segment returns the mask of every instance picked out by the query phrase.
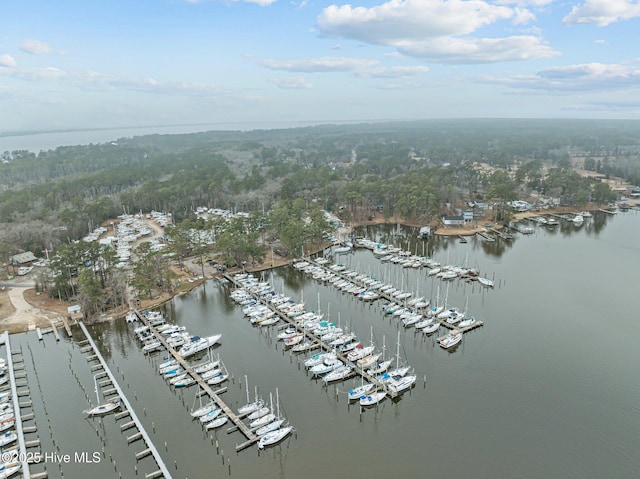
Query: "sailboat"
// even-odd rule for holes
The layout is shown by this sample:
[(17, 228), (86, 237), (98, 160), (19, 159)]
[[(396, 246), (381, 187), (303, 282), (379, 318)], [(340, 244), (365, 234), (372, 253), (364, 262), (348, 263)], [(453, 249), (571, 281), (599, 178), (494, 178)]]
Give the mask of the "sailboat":
[(279, 395), (278, 388), (276, 388), (276, 410), (277, 408), (276, 418), (267, 424), (257, 429), (254, 433), (258, 436), (263, 436), (271, 432), (279, 429), (286, 421), (280, 414), (279, 399)]
[(369, 375), (374, 376), (384, 373), (389, 368), (393, 361), (392, 359), (384, 360), (386, 348), (385, 341), (385, 336), (383, 336), (383, 344), (382, 361), (381, 361), (374, 365), (370, 369), (366, 370)]
[(119, 408), (120, 406), (120, 399), (119, 395), (114, 398), (101, 402), (100, 403), (99, 392), (97, 382), (97, 375), (94, 375), (95, 390), (97, 398), (98, 404), (88, 409), (83, 411), (83, 412), (89, 416), (99, 416), (107, 414)]
[(270, 423), (276, 419), (276, 417), (273, 413), (273, 405), (272, 396), (270, 392), (270, 403), (269, 412), (253, 420), (248, 426), (253, 429), (262, 427)]
[(386, 396), (386, 392), (382, 391), (377, 391), (370, 394), (361, 396), (359, 400), (360, 405), (364, 407), (371, 406), (375, 405), (382, 401)]
[(245, 383), (247, 399), (247, 403), (239, 408), (238, 409), (238, 414), (241, 415), (249, 414), (263, 407), (264, 403), (262, 399), (258, 397), (257, 388), (255, 390), (255, 399), (251, 403), (249, 396), (248, 383), (248, 379), (246, 374), (245, 377)]
[(400, 332), (398, 332), (397, 348), (396, 359), (396, 367), (392, 370), (387, 373), (385, 373), (377, 377), (381, 380), (386, 383), (404, 376), (411, 370), (411, 366), (401, 366), (400, 355)]

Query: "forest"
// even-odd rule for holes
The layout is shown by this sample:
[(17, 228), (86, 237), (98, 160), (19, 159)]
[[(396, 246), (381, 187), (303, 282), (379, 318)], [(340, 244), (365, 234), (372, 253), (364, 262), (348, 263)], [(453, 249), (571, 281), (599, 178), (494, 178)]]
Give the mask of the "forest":
[[(257, 213), (265, 217), (283, 210), (322, 209), (338, 213), (344, 221), (358, 221), (375, 211), (426, 223), (474, 198), (503, 201), (535, 194), (558, 197), (563, 204), (583, 204), (589, 201), (606, 202), (616, 198), (612, 191), (597, 179), (580, 176), (574, 170), (574, 158), (584, 158), (580, 167), (608, 176), (622, 177), (633, 184), (640, 184), (640, 122), (627, 121), (503, 120), (435, 120), (431, 121), (332, 125), (276, 130), (218, 131), (178, 135), (152, 135), (120, 139), (111, 143), (61, 147), (36, 153), (27, 151), (3, 151), (0, 166), (0, 259), (4, 262), (15, 252), (31, 250), (38, 255), (77, 240), (101, 223), (124, 212), (171, 211), (176, 223), (195, 218), (193, 212), (198, 205)], [(282, 223), (264, 220), (271, 236), (288, 235)]]

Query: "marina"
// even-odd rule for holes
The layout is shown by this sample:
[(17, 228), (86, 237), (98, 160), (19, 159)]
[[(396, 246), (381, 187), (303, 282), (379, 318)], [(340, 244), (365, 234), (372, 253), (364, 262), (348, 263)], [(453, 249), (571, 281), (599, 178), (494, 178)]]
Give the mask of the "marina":
[[(398, 356), (415, 370), (414, 388), (393, 398), (379, 398), (369, 389), (364, 406), (347, 394), (365, 381), (360, 374), (332, 383), (312, 376), (303, 363), (326, 346), (295, 352), (278, 337), (292, 324), (284, 318), (270, 327), (251, 323), (231, 296), (238, 280), (211, 281), (165, 305), (161, 313), (173, 323), (206, 336), (221, 333), (224, 344), (216, 346), (231, 374), (223, 392), (215, 390), (232, 414), (251, 398), (279, 390), (282, 414), (296, 426), (274, 446), (235, 448), (250, 440), (231, 420), (217, 429), (205, 430), (191, 415), (201, 387), (174, 388), (157, 372), (159, 363), (167, 360), (164, 344), (160, 352), (144, 353), (133, 331), (140, 323), (120, 320), (85, 326), (126, 400), (174, 479), (222, 475), (234, 477), (325, 477), (324, 458), (341, 472), (364, 460), (376, 470), (372, 477), (421, 475), (427, 460), (431, 473), (451, 477), (606, 477), (614, 470), (616, 477), (634, 477), (636, 470), (635, 439), (640, 431), (640, 422), (635, 405), (640, 388), (634, 368), (639, 324), (623, 312), (638, 309), (637, 299), (627, 292), (637, 270), (637, 211), (615, 215), (597, 214), (579, 229), (562, 220), (557, 229), (535, 228), (534, 235), (517, 235), (510, 243), (498, 238), (492, 245), (470, 236), (468, 244), (460, 244), (455, 237), (429, 244), (428, 256), (442, 262), (478, 265), (486, 278), (500, 278), (492, 289), (473, 280), (442, 281), (426, 269), (382, 263), (367, 250), (357, 248), (323, 265), (339, 264), (372, 277), (384, 278), (398, 288), (430, 300), (464, 307), (485, 326), (467, 331), (458, 345), (445, 349), (438, 343), (451, 330), (442, 320), (439, 334), (420, 334), (383, 310), (389, 296), (367, 302), (291, 266), (256, 274), (260, 281), (346, 329), (353, 330), (366, 346), (373, 334), (375, 345), (386, 344), (386, 359)], [(98, 452), (99, 463), (32, 463), (31, 477), (120, 477), (143, 477), (160, 469), (151, 455), (135, 459), (147, 446), (140, 440), (126, 441), (140, 430), (127, 426), (131, 418), (116, 416), (125, 409), (89, 420), (81, 412), (95, 402), (94, 377), (101, 370), (77, 325), (71, 325), (72, 338), (59, 326), (59, 341), (51, 334), (16, 334), (9, 337), (16, 364), (16, 390), (24, 405), (23, 425), (26, 451), (49, 453)], [(381, 229), (364, 231), (361, 235), (414, 250), (411, 231), (404, 236)], [(605, 317), (611, 329), (629, 331), (622, 338), (596, 332)], [(101, 396), (110, 396), (111, 382), (99, 383)], [(465, 445), (465, 455), (451, 449), (452, 443)], [(440, 409), (425, 408), (425, 404), (438, 404)], [(213, 399), (205, 392), (202, 404)], [(419, 453), (420, 459), (404, 459)]]

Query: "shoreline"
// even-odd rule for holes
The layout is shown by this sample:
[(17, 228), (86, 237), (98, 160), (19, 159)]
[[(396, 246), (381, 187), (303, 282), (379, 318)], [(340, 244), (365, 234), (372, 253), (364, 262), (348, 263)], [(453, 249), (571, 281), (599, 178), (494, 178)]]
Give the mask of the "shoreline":
[[(71, 321), (75, 320), (67, 313), (67, 307), (72, 303), (66, 303), (36, 292), (32, 286), (25, 285), (24, 287), (11, 286), (0, 292), (0, 329), (5, 330), (12, 334), (32, 331), (38, 328), (46, 329), (60, 324), (64, 316)], [(164, 293), (156, 298), (141, 300), (140, 310), (144, 311), (158, 307), (181, 295), (191, 292), (206, 281), (220, 278), (222, 274), (214, 270), (204, 276), (194, 271), (202, 267), (192, 262), (186, 271), (178, 271), (178, 289), (172, 294)], [(581, 211), (598, 211), (607, 208), (600, 205), (590, 205), (583, 207), (562, 207), (516, 213), (513, 221), (552, 214), (574, 214)], [(397, 225), (418, 228), (424, 225), (394, 217), (387, 220), (376, 215), (372, 220), (358, 222), (340, 230), (340, 234), (345, 236), (353, 233), (355, 228), (371, 225)], [(475, 223), (472, 227), (454, 228), (431, 225), (433, 236), (470, 236), (480, 232), (484, 232), (488, 229)], [(272, 255), (270, 250), (263, 263), (243, 268), (248, 272), (258, 272), (277, 268), (289, 264), (293, 259)], [(97, 322), (113, 320), (125, 316), (129, 310), (110, 310), (91, 320)], [(326, 243), (315, 247), (307, 254), (314, 255), (331, 245)], [(491, 223), (495, 229), (501, 230), (503, 225), (487, 220), (484, 224)], [(229, 268), (228, 273), (242, 272), (242, 267)], [(640, 207), (640, 201), (628, 202), (630, 207)]]

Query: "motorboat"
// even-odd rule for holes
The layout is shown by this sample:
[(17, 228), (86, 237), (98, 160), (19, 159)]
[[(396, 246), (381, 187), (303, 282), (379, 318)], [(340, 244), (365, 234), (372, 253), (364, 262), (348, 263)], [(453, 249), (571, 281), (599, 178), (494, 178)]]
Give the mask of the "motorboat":
[(415, 383), (417, 379), (417, 375), (407, 375), (400, 377), (394, 377), (388, 382), (387, 386), (390, 391), (397, 394), (401, 393), (411, 388)]
[(439, 340), (439, 344), (442, 348), (447, 349), (452, 347), (458, 344), (462, 341), (462, 331), (454, 330)]
[(459, 322), (457, 327), (460, 328), (464, 328), (469, 327), (475, 324), (477, 321), (475, 317), (466, 317), (461, 321)]
[(208, 349), (219, 341), (222, 335), (218, 334), (202, 338), (198, 336), (193, 337), (190, 342), (182, 346), (178, 352), (178, 354), (184, 358), (191, 356), (201, 351)]

